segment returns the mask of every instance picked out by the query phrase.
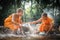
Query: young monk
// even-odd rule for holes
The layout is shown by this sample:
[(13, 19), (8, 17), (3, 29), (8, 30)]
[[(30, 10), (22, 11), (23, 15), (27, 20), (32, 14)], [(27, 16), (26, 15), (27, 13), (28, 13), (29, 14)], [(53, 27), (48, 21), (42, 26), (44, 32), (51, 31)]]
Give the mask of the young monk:
[(35, 23), (41, 22), (40, 26), (38, 28), (38, 32), (42, 32), (49, 33), (47, 32), (51, 31), (53, 24), (54, 20), (53, 19), (48, 17), (46, 13), (43, 13), (41, 17), (41, 18), (36, 21), (30, 22), (32, 24), (37, 24)]
[(4, 21), (4, 27), (6, 27), (13, 31), (13, 32), (17, 30), (19, 28), (21, 28), (22, 21), (21, 17), (22, 19), (23, 14), (23, 10), (20, 8), (18, 8), (16, 12), (17, 13), (14, 13), (7, 17)]

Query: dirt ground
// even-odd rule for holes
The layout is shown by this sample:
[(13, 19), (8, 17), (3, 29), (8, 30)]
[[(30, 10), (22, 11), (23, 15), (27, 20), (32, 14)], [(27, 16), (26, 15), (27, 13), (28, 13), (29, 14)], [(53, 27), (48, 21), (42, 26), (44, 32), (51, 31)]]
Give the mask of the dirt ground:
[(60, 37), (55, 37), (51, 36), (53, 37), (8, 37), (0, 38), (0, 40), (60, 40)]

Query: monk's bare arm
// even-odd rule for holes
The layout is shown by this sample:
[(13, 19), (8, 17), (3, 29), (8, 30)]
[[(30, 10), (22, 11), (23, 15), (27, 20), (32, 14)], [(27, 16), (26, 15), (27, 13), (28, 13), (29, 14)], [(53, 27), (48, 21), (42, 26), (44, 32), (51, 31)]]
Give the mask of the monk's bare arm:
[(54, 24), (54, 20), (52, 18), (52, 22), (50, 23), (50, 27), (48, 31), (47, 32), (47, 33), (52, 29)]
[(35, 21), (31, 22), (31, 24), (35, 24), (41, 22), (42, 18), (39, 19)]
[(12, 23), (16, 25), (19, 25), (19, 23), (15, 22), (15, 18), (14, 15), (16, 14), (12, 14)]

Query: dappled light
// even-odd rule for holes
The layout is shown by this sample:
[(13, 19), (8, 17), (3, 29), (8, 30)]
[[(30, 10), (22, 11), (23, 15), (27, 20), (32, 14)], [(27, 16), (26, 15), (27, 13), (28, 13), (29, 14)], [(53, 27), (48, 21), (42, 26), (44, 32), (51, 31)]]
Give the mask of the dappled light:
[[(60, 0), (0, 0), (0, 40), (59, 40), (60, 38)], [(51, 27), (52, 24), (52, 26), (51, 30), (47, 30)], [(5, 25), (8, 25), (8, 26), (5, 27)], [(17, 28), (14, 30), (12, 29)], [(13, 20), (12, 21), (12, 22), (9, 21)], [(18, 11), (16, 10), (19, 9)], [(43, 15), (44, 13), (44, 17)], [(19, 14), (20, 13), (22, 14)], [(15, 16), (12, 16), (13, 15)], [(5, 23), (6, 21), (6, 24)], [(9, 26), (11, 27), (8, 27)], [(50, 32), (47, 32), (48, 31)]]

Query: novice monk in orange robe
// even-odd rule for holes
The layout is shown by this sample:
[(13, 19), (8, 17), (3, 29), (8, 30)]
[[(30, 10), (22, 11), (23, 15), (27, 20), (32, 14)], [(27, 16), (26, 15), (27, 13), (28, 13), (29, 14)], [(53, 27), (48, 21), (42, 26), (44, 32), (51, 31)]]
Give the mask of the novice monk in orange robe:
[(4, 21), (4, 26), (8, 28), (13, 31), (18, 30), (16, 29), (21, 28), (22, 21), (21, 18), (23, 14), (23, 10), (20, 8), (18, 8), (16, 12), (17, 13), (14, 13), (7, 17)]
[(35, 24), (36, 23), (41, 22), (40, 26), (38, 28), (39, 33), (40, 32), (44, 32), (49, 33), (47, 32), (51, 31), (54, 20), (53, 19), (48, 17), (46, 13), (43, 13), (41, 18), (36, 21), (31, 22), (31, 24)]

